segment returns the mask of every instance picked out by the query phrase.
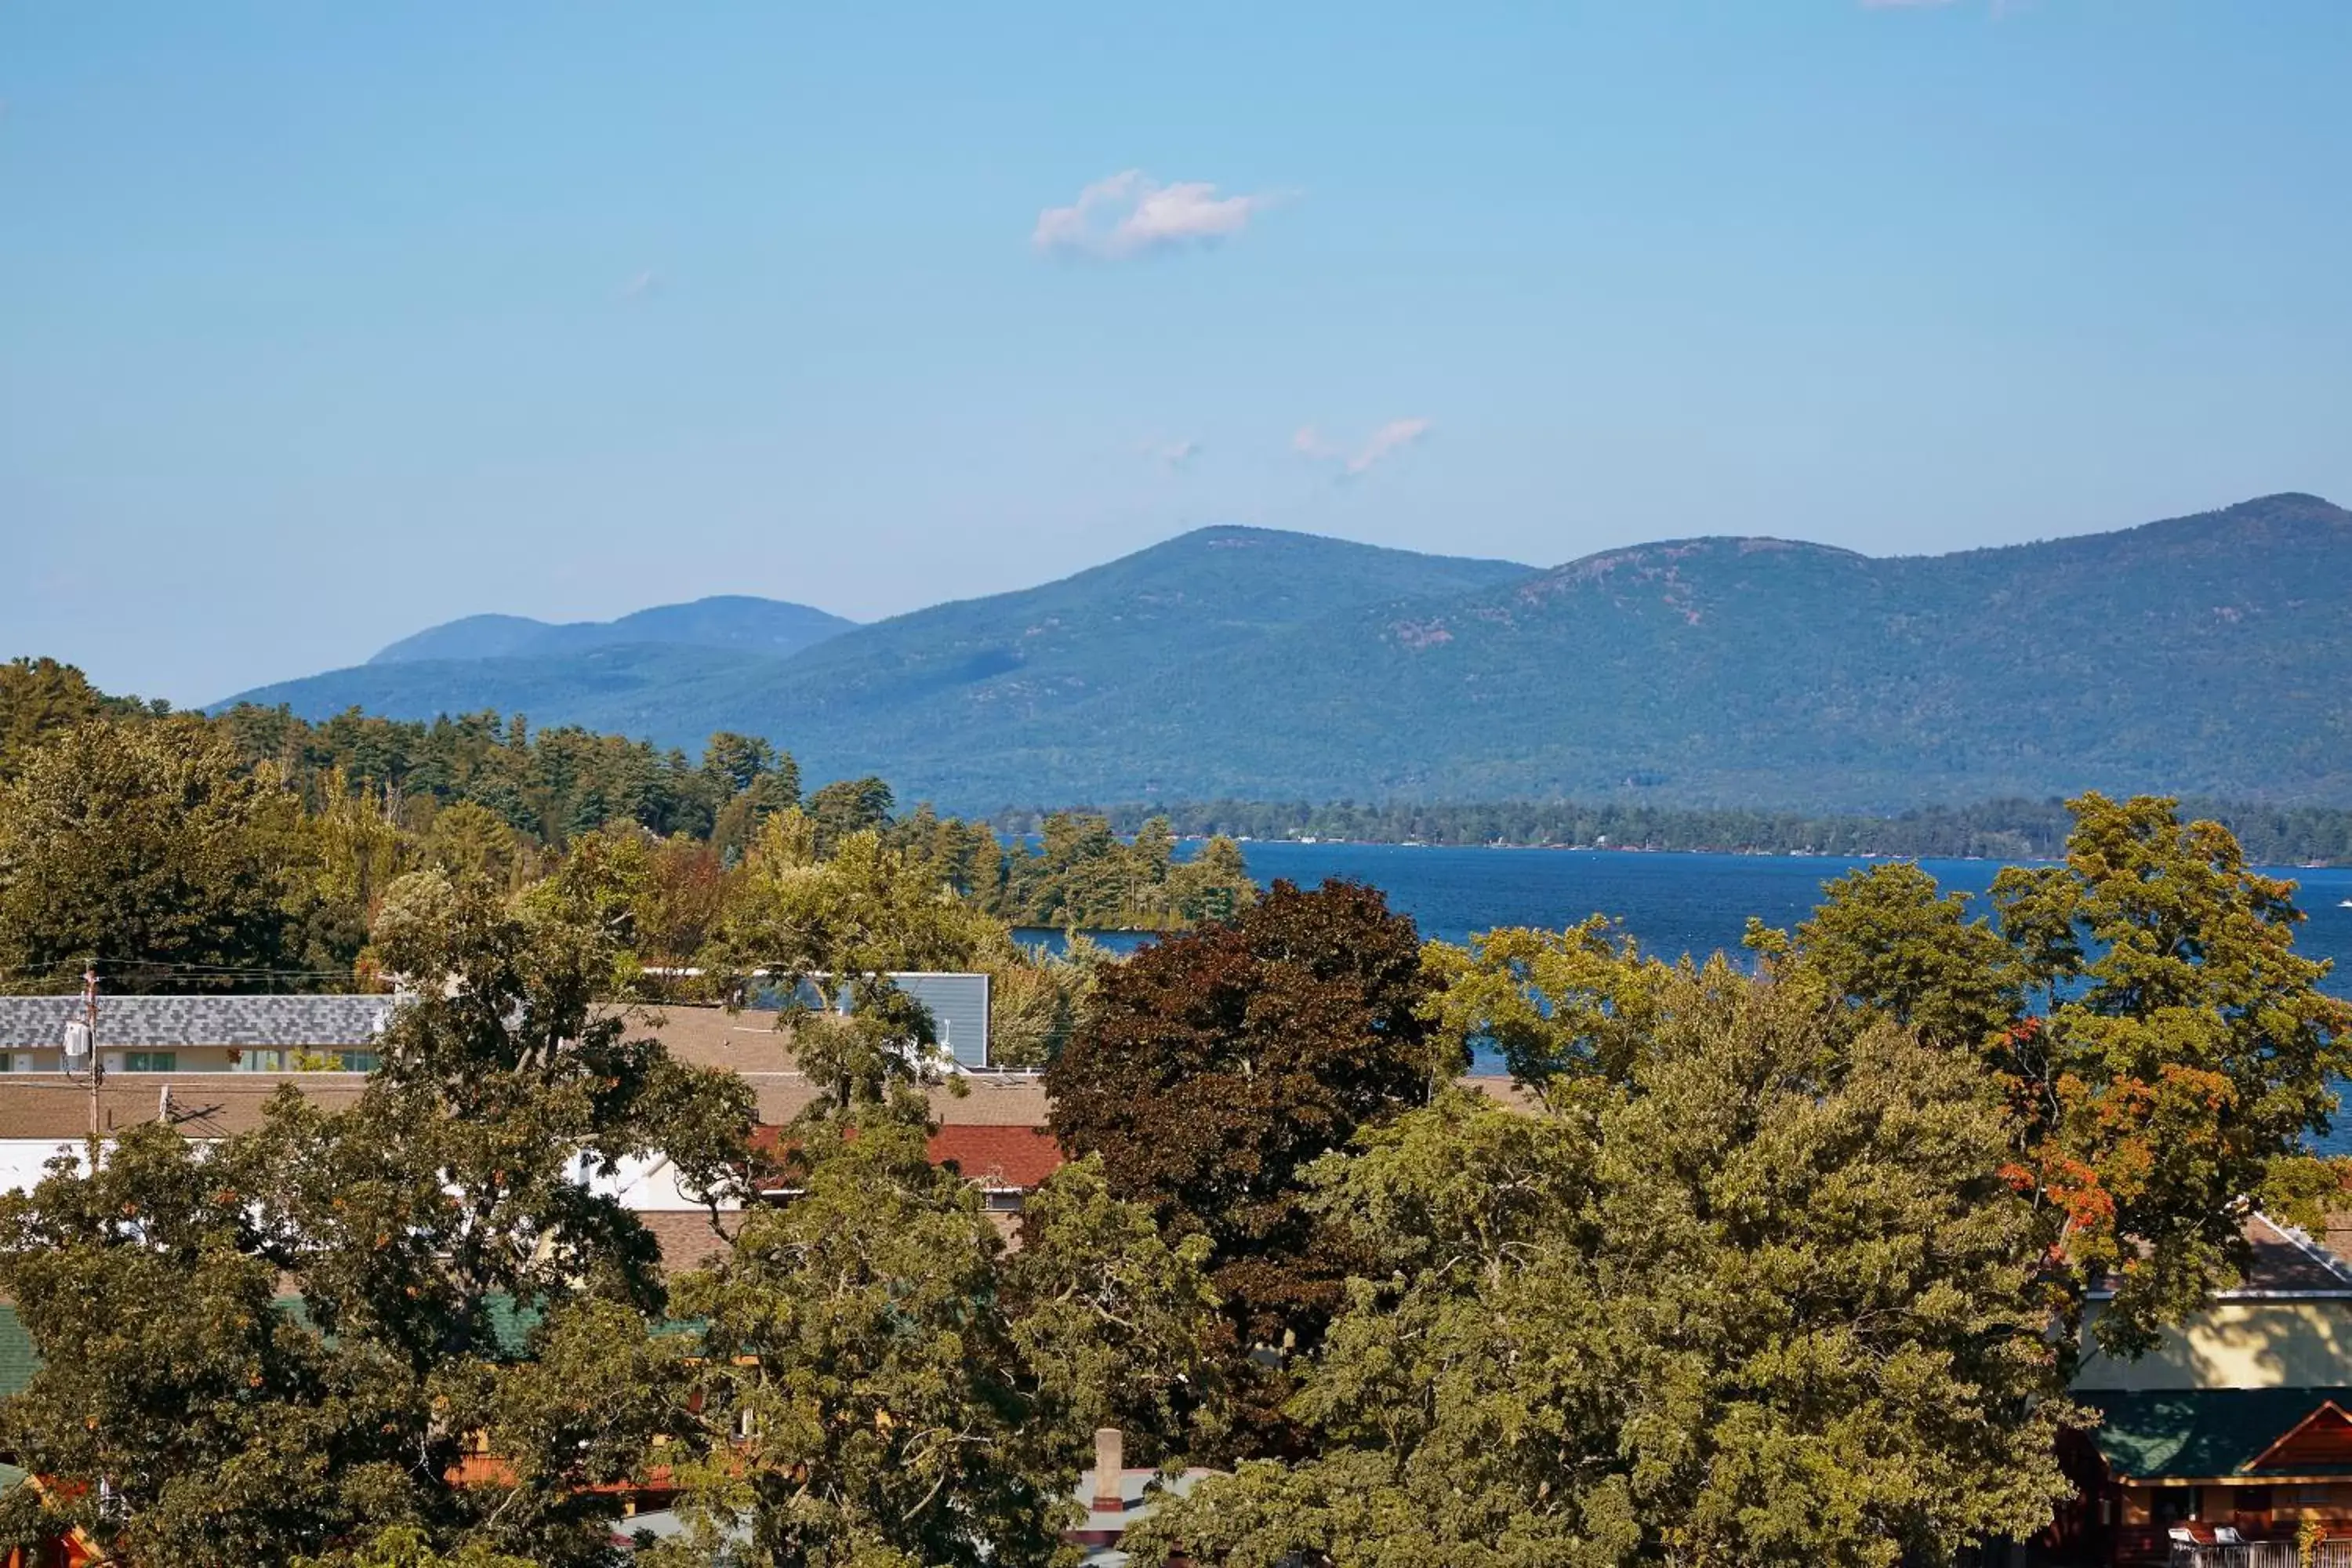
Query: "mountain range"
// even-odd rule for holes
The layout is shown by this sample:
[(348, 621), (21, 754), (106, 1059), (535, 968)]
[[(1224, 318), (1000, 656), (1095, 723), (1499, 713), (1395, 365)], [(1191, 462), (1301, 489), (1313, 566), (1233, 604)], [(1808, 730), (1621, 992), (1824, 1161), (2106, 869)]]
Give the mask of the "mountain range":
[(551, 624), (526, 617), (495, 614), (473, 616), (434, 626), (385, 647), (368, 660), (371, 665), (495, 658), (562, 657), (610, 646), (659, 644), (729, 649), (782, 658), (857, 624), (808, 605), (749, 596), (723, 595), (644, 610), (611, 621)]
[(2282, 494), (2135, 529), (1936, 556), (1882, 558), (1780, 539), (1711, 535), (1605, 552), (1550, 568), (1427, 555), (1242, 526), (1204, 529), (1048, 584), (856, 626), (804, 605), (723, 598), (574, 626), (482, 616), (419, 632), (360, 665), (236, 697), (319, 719), (352, 707), (404, 719), (491, 708), (695, 748), (718, 728), (761, 733), (796, 754), (811, 780), (874, 772), (948, 808), (1160, 798), (1646, 798), (1672, 804), (1865, 810), (2105, 787), (2299, 804), (2352, 801), (2352, 642), (2330, 630), (2352, 590), (2352, 514), (2311, 495)]

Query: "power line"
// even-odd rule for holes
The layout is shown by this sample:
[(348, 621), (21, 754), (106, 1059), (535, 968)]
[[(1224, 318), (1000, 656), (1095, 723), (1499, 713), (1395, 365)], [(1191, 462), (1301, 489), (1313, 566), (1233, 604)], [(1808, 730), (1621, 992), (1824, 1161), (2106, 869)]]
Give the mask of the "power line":
[(103, 958), (92, 960), (69, 959), (0, 967), (0, 974), (22, 975), (82, 967), (123, 970), (142, 970), (194, 974), (246, 974), (268, 977), (350, 979), (362, 977), (366, 972), (352, 969), (323, 970), (310, 969), (302, 970), (131, 958)]

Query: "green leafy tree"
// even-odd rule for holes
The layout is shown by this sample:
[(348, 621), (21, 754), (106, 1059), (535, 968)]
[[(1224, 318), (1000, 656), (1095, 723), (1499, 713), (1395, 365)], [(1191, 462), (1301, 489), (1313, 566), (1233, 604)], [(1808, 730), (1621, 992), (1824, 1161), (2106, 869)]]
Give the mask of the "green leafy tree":
[[(1822, 904), (1794, 933), (1807, 970), (1826, 981), (1849, 1005), (1875, 1011), (1947, 1047), (1973, 1051), (1988, 1050), (2022, 1018), (2024, 975), (2018, 953), (1985, 917), (1970, 915), (1966, 894), (1943, 894), (1931, 874), (1912, 862), (1895, 862), (1861, 869), (1826, 883)], [(1785, 953), (1790, 943), (1751, 921), (1748, 943), (1769, 955)]]
[(422, 836), (421, 855), (427, 863), (437, 865), (456, 878), (482, 878), (497, 886), (512, 887), (529, 871), (537, 869), (532, 858), (526, 856), (513, 828), (493, 810), (475, 800), (460, 800), (435, 812)]
[(133, 700), (109, 697), (93, 687), (80, 669), (48, 658), (17, 658), (0, 665), (0, 783), (16, 776), (40, 744), (55, 734), (105, 717), (128, 717), (150, 711)]
[(1201, 1436), (1213, 1443), (1224, 1411), (1218, 1357), (1218, 1300), (1206, 1278), (1211, 1242), (1196, 1233), (1171, 1243), (1160, 1235), (1149, 1210), (1114, 1196), (1097, 1156), (1062, 1166), (1031, 1196), (1021, 1217), (1022, 1247), (1003, 1258), (1002, 1288), (1041, 1412), (1074, 1438), (1110, 1425), (1136, 1436), (1164, 1457), (1179, 1456)]
[(1258, 895), (1255, 883), (1250, 879), (1239, 845), (1229, 837), (1211, 837), (1193, 858), (1172, 867), (1167, 878), (1167, 897), (1180, 918), (1187, 922), (1232, 919), (1255, 902)]
[(32, 753), (18, 777), (0, 788), (0, 969), (16, 987), (40, 989), (79, 981), (79, 964), (95, 959), (112, 979), (147, 989), (219, 989), (251, 981), (251, 971), (318, 971), (351, 956), (306, 952), (306, 907), (317, 897), (309, 882), (300, 801), (274, 779), (247, 770), (230, 745), (199, 720), (173, 718), (131, 725), (96, 720), (57, 733)]
[(732, 864), (756, 837), (763, 821), (778, 811), (791, 809), (800, 805), (800, 776), (797, 763), (790, 753), (778, 753), (765, 740), (722, 731), (713, 735), (705, 753), (702, 772), (719, 803), (708, 837), (723, 864)]
[(712, 952), (751, 986), (773, 991), (782, 1003), (778, 1026), (793, 1031), (795, 1057), (837, 1110), (861, 1098), (878, 1098), (885, 1083), (924, 1075), (936, 1038), (930, 1015), (888, 978), (893, 972), (967, 969), (1003, 941), (1003, 930), (870, 830), (853, 833), (821, 858), (814, 817), (794, 809), (771, 817), (747, 860), (742, 888)]
[(2008, 1142), (1999, 1087), (1980, 1065), (1879, 1023), (1859, 1034), (1828, 1018), (1811, 988), (1754, 982), (1720, 963), (1664, 973), (1631, 1073), (1554, 1116), (1529, 1119), (1465, 1090), (1362, 1135), (1356, 1152), (1316, 1167), (1316, 1204), (1376, 1249), (1291, 1409), (1315, 1436), (1315, 1457), (1295, 1466), (1257, 1461), (1164, 1509), (1129, 1538), (1143, 1563), (1167, 1563), (1178, 1551), (1234, 1568), (1599, 1568), (1645, 1563), (1702, 1568), (1949, 1563), (1987, 1537), (2031, 1532), (2066, 1492), (2053, 1436), (2069, 1419), (2031, 1268), (2034, 1217), (2001, 1174)]
[(1441, 1037), (1454, 1044), (1453, 1061), (1480, 1046), (1497, 1051), (1514, 1079), (1556, 1110), (1570, 1102), (1594, 1080), (1622, 1081), (1639, 1062), (1655, 1011), (1654, 992), (1670, 970), (1643, 959), (1630, 939), (1614, 936), (1608, 919), (1597, 915), (1560, 931), (1507, 927), (1475, 935), (1465, 946), (1433, 942), (1425, 950), (1423, 963), (1433, 991), (1424, 1009)]
[(133, 1568), (286, 1562), (401, 1525), (422, 1531), (436, 1552), (508, 1553), (547, 1568), (606, 1563), (615, 1493), (663, 1435), (681, 1428), (676, 1398), (688, 1345), (654, 1331), (663, 1302), (652, 1241), (632, 1214), (581, 1184), (579, 1173), (658, 1150), (714, 1193), (736, 1170), (751, 1111), (741, 1080), (684, 1068), (593, 1005), (614, 961), (594, 888), (560, 879), (520, 909), (434, 871), (394, 884), (375, 932), (383, 963), (415, 983), (381, 1038), (383, 1066), (352, 1107), (329, 1111), (289, 1088), (269, 1102), (262, 1126), (200, 1149), (160, 1123), (138, 1127), (110, 1144), (94, 1173), (65, 1161), (30, 1193), (0, 1196), (0, 1279), (43, 1360), (29, 1386), (0, 1405), (0, 1447), (52, 1484), (6, 1521), (19, 1541), (78, 1525)]
[(2339, 1174), (2308, 1150), (2336, 1110), (2333, 1085), (2352, 1065), (2352, 1005), (2320, 990), (2329, 966), (2294, 952), (2293, 884), (2252, 870), (2231, 832), (2215, 822), (2181, 822), (2174, 802), (2147, 796), (2119, 803), (2094, 794), (2069, 804), (2076, 820), (2062, 865), (2003, 870), (1991, 891), (1996, 921), (1972, 918), (1916, 866), (1877, 867), (1831, 884), (1828, 901), (1789, 939), (1760, 931), (1752, 940), (1780, 963), (1866, 1015), (1892, 1017), (1946, 1047), (1980, 1056), (2009, 1088), (2013, 1180), (2034, 1196), (2053, 1264), (2047, 1275), (2056, 1310), (2072, 1321), (2094, 1285), (2116, 1288), (2096, 1325), (2101, 1342), (2121, 1353), (2147, 1348), (2159, 1326), (2194, 1310), (2247, 1263), (2242, 1221), (2252, 1205), (2315, 1225), (2319, 1200), (2340, 1189)]
[(1009, 1069), (1037, 1069), (1050, 1065), (1092, 1017), (1101, 978), (1113, 960), (1106, 948), (1079, 932), (1071, 932), (1061, 953), (1031, 951), (1009, 941), (980, 961), (991, 978), (991, 1052), (993, 1065)]
[(535, 1568), (529, 1561), (494, 1552), (478, 1543), (469, 1543), (446, 1555), (435, 1550), (426, 1532), (414, 1526), (394, 1526), (377, 1532), (364, 1544), (322, 1556), (297, 1559), (293, 1568)]
[[(712, 735), (704, 752), (703, 771), (716, 779), (730, 795), (746, 792), (762, 778), (779, 772), (779, 757), (772, 744), (764, 739), (720, 731)], [(796, 790), (797, 768), (793, 769)]]
[(1005, 853), (995, 834), (985, 823), (940, 817), (929, 803), (892, 823), (884, 836), (887, 843), (923, 868), (926, 875), (992, 912), (1003, 913)]
[(1344, 1299), (1344, 1280), (1361, 1256), (1346, 1235), (1322, 1223), (1308, 1203), (1303, 1173), (1308, 1164), (1376, 1122), (1426, 1100), (1433, 1054), (1416, 932), (1373, 889), (1336, 880), (1307, 892), (1285, 882), (1231, 922), (1207, 926), (1146, 948), (1103, 976), (1092, 1017), (1045, 1073), (1055, 1133), (1073, 1153), (1099, 1154), (1113, 1194), (1146, 1206), (1169, 1236), (1205, 1235), (1212, 1243), (1211, 1274), (1232, 1334), (1225, 1373), (1237, 1394), (1236, 1441), (1245, 1448), (1278, 1447), (1291, 1439), (1278, 1406), (1287, 1389), (1285, 1373), (1261, 1363), (1310, 1350)]
[(2308, 1149), (2337, 1110), (2334, 1084), (2352, 1068), (2352, 1005), (2320, 990), (2330, 965), (2295, 953), (2294, 885), (2250, 868), (2234, 837), (2216, 822), (2181, 823), (2173, 801), (2145, 797), (2119, 803), (2093, 794), (2071, 804), (2077, 818), (2063, 866), (2004, 870), (1992, 897), (2036, 1014), (2005, 1036), (1994, 1059), (2011, 1086), (2022, 1162), (2063, 1249), (2072, 1295), (2110, 1279), (2116, 1291), (2097, 1322), (2101, 1342), (2120, 1352), (2146, 1348), (2160, 1325), (2200, 1306), (2212, 1289), (2233, 1282), (2249, 1258), (2242, 1220), (2257, 1202), (2295, 1222), (2318, 1224), (2320, 1200), (2340, 1189), (2339, 1173)]
[(787, 1159), (794, 1196), (748, 1214), (730, 1250), (711, 1268), (679, 1281), (677, 1306), (703, 1324), (692, 1405), (701, 1427), (700, 1459), (682, 1466), (688, 1534), (652, 1555), (663, 1566), (711, 1563), (731, 1540), (748, 1541), (748, 1559), (788, 1568), (973, 1568), (1073, 1562), (1060, 1532), (1077, 1517), (1072, 1499), (1091, 1425), (1115, 1413), (1164, 1410), (1170, 1389), (1202, 1366), (1211, 1304), (1198, 1268), (1202, 1246), (1164, 1247), (1146, 1214), (1110, 1199), (1097, 1173), (1081, 1166), (1049, 1182), (1031, 1216), (1028, 1247), (1011, 1261), (972, 1185), (929, 1163), (919, 1105), (902, 1099), (858, 1100), (853, 1114), (804, 1119)]
[(1055, 812), (1045, 817), (1035, 847), (1018, 838), (1004, 855), (1002, 884), (990, 907), (1016, 923), (1071, 928), (1165, 929), (1235, 913), (1255, 900), (1258, 893), (1231, 840), (1213, 840), (1192, 861), (1177, 862), (1173, 835), (1165, 817), (1147, 819), (1129, 842), (1116, 837), (1106, 816)]
[(830, 856), (842, 842), (857, 834), (880, 831), (890, 825), (896, 802), (888, 784), (878, 777), (869, 776), (827, 784), (809, 797), (806, 809), (814, 829), (818, 852)]

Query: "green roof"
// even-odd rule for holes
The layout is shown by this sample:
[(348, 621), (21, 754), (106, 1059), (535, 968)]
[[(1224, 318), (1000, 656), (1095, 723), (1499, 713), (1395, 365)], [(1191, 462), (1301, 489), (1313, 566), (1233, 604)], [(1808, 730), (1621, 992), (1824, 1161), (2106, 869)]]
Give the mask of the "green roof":
[[(28, 1385), (41, 1363), (29, 1334), (13, 1305), (0, 1304), (0, 1398), (18, 1393)], [(512, 1299), (501, 1294), (491, 1297), (487, 1305), (490, 1331), (501, 1354), (520, 1360), (527, 1352), (529, 1337), (543, 1314), (536, 1308), (519, 1308)], [(280, 1297), (275, 1304), (298, 1321), (308, 1321), (300, 1297)], [(691, 1326), (667, 1322), (658, 1326), (656, 1332), (689, 1331)]]
[(2252, 1463), (2265, 1451), (2330, 1401), (2352, 1412), (2352, 1389), (2293, 1387), (2255, 1389), (2075, 1391), (2070, 1397), (2101, 1414), (2102, 1423), (2091, 1435), (2113, 1473), (2137, 1480), (2179, 1480), (2256, 1474)]
[(12, 1305), (0, 1304), (0, 1396), (16, 1394), (28, 1384), (39, 1363), (29, 1336)]

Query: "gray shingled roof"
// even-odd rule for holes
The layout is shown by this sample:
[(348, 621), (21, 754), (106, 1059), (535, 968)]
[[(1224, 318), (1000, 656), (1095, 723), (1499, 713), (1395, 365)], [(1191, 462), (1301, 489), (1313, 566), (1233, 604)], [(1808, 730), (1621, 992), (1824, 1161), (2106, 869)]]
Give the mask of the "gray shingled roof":
[[(100, 995), (97, 1033), (100, 1048), (141, 1048), (213, 1046), (258, 1047), (363, 1047), (373, 1042), (394, 998), (381, 994), (293, 995)], [(79, 995), (0, 996), (0, 1048), (37, 1048), (59, 1047), (67, 1020), (83, 1005)]]

